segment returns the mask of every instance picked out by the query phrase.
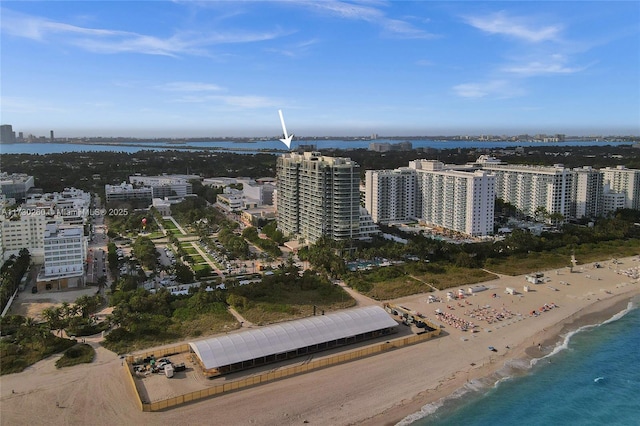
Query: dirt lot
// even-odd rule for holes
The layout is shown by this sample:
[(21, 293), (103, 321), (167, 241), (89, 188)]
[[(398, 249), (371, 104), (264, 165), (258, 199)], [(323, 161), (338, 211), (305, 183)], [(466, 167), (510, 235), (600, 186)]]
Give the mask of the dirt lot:
[(37, 293), (32, 293), (27, 290), (19, 293), (18, 297), (14, 300), (8, 314), (12, 314), (21, 315), (27, 317), (32, 317), (37, 320), (42, 320), (41, 313), (46, 308), (66, 302), (71, 303), (81, 296), (86, 295), (92, 296), (96, 294), (97, 287), (86, 287), (81, 289), (70, 289), (59, 291), (57, 290), (41, 291)]

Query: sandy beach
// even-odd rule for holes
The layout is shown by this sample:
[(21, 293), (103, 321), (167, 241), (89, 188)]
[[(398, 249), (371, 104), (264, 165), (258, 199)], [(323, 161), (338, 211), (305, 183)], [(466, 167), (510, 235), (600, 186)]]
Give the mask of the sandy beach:
[[(541, 357), (552, 351), (565, 334), (583, 325), (599, 323), (624, 309), (632, 297), (640, 294), (640, 282), (629, 272), (640, 268), (637, 257), (621, 259), (619, 263), (605, 262), (597, 269), (591, 264), (578, 266), (573, 274), (567, 268), (544, 272), (548, 282), (530, 286), (532, 291), (524, 292), (525, 278), (503, 276), (485, 283), (486, 290), (459, 300), (447, 301), (446, 291), (458, 292), (459, 288), (435, 293), (442, 301), (428, 304), (426, 293), (391, 301), (422, 313), (443, 325), (443, 337), (367, 358), (202, 401), (163, 412), (145, 413), (139, 411), (133, 401), (134, 394), (118, 356), (100, 346), (98, 337), (86, 339), (98, 350), (96, 360), (91, 364), (57, 370), (54, 364), (59, 355), (41, 361), (21, 373), (0, 377), (0, 421), (2, 425), (31, 424), (157, 425), (162, 424), (235, 424), (278, 425), (310, 423), (322, 425), (395, 424), (427, 404), (435, 403), (462, 388), (466, 383), (490, 378), (513, 362), (527, 362), (533, 357)], [(474, 322), (477, 332), (465, 331), (455, 327), (461, 322)], [(435, 313), (437, 309), (448, 314), (446, 321)], [(517, 295), (505, 293), (507, 287), (516, 289)], [(489, 351), (488, 346), (496, 347), (496, 352)]]

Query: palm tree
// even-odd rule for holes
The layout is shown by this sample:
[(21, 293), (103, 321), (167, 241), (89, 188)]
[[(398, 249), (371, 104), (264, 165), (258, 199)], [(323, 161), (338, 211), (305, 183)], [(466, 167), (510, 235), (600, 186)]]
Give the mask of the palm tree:
[(43, 310), (42, 314), (43, 318), (47, 321), (51, 330), (58, 330), (58, 334), (61, 336), (62, 331), (65, 327), (67, 322), (65, 313), (61, 307), (50, 307)]

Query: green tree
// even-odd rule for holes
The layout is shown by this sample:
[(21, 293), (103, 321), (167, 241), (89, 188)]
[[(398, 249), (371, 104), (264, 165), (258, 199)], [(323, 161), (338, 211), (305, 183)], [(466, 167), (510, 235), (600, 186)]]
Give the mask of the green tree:
[(62, 330), (66, 327), (68, 322), (63, 308), (59, 307), (48, 307), (43, 310), (42, 314), (43, 318), (47, 321), (51, 330), (57, 330), (59, 335), (61, 336)]
[(93, 296), (83, 295), (76, 299), (75, 302), (76, 306), (78, 306), (80, 310), (82, 318), (88, 318), (90, 314), (94, 313), (99, 309), (102, 304), (102, 297), (98, 295)]
[(188, 266), (181, 262), (177, 262), (175, 266), (176, 281), (183, 284), (192, 283), (194, 279), (194, 275), (192, 270)]

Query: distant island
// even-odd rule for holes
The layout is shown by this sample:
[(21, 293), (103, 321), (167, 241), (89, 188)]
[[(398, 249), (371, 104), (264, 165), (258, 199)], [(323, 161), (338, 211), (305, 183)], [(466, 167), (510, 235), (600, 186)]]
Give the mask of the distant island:
[[(571, 141), (627, 142), (632, 143), (640, 142), (640, 136), (632, 135), (605, 135), (575, 136), (559, 134), (550, 135), (542, 134), (530, 135), (525, 134), (516, 136), (502, 135), (438, 135), (388, 136), (374, 135), (366, 136), (296, 136), (294, 140), (310, 142), (329, 140), (338, 140), (346, 142), (353, 142), (385, 140), (412, 141), (467, 141), (490, 142), (532, 142), (549, 143)], [(260, 137), (201, 137), (179, 138), (150, 138), (128, 137), (65, 137), (49, 138), (42, 136), (38, 137), (31, 135), (25, 137), (18, 137), (8, 142), (3, 139), (0, 143), (73, 143), (79, 144), (132, 143), (161, 143), (180, 144), (208, 142), (253, 143), (278, 140), (280, 135)]]

